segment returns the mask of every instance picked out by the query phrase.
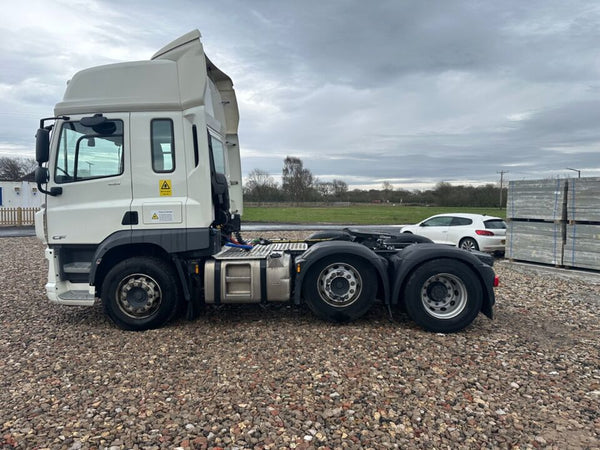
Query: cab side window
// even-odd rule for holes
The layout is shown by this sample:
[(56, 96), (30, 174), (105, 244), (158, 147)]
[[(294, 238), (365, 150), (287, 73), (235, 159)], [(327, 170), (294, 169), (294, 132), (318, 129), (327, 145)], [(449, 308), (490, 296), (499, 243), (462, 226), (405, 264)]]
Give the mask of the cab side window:
[(209, 143), (210, 149), (212, 153), (212, 160), (213, 158), (215, 172), (225, 175), (226, 173), (225, 150), (222, 142), (211, 134), (209, 132)]
[(159, 173), (166, 173), (175, 171), (175, 147), (174, 140), (173, 123), (171, 119), (153, 119), (151, 122), (151, 144), (152, 166), (154, 172)]

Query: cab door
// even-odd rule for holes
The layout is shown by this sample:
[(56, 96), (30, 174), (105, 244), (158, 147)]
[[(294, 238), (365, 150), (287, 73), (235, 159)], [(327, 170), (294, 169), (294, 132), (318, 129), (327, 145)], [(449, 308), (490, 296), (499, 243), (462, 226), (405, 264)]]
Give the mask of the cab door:
[(68, 119), (56, 122), (52, 144), (54, 149), (53, 158), (50, 162), (50, 180), (48, 184), (49, 190), (55, 187), (63, 189), (60, 194), (53, 196), (48, 195), (46, 199), (48, 244), (98, 244), (115, 231), (131, 229), (126, 219), (130, 209), (132, 194), (129, 148), (129, 113), (111, 113), (104, 116), (105, 120), (97, 120), (95, 124), (87, 126), (80, 120), (86, 116), (72, 116)]
[(187, 188), (186, 155), (181, 112), (158, 112), (154, 113), (138, 112), (131, 116), (132, 142), (134, 153), (132, 160), (132, 184), (133, 192), (132, 211), (139, 218), (139, 222), (134, 226), (134, 230), (182, 229), (186, 228), (185, 206), (188, 194)]

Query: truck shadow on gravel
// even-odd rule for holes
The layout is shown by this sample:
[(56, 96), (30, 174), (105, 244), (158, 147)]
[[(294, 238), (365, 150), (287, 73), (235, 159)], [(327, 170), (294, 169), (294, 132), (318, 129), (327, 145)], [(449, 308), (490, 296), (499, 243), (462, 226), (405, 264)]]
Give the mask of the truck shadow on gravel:
[[(363, 317), (348, 323), (327, 322), (317, 317), (304, 305), (279, 304), (263, 306), (256, 304), (209, 306), (205, 306), (197, 317), (191, 320), (186, 319), (185, 312), (180, 313), (168, 324), (163, 329), (183, 327), (221, 326), (228, 325), (232, 326), (254, 324), (258, 322), (265, 322), (275, 325), (283, 325), (293, 322), (295, 326), (299, 325), (356, 326), (364, 327), (377, 326), (405, 327), (418, 328), (406, 314), (398, 310), (394, 311), (391, 319), (387, 308), (381, 303), (376, 303)], [(101, 302), (97, 302), (93, 307), (77, 307), (57, 306), (55, 312), (49, 316), (56, 327), (75, 326), (81, 326), (91, 330), (119, 329), (105, 316)]]

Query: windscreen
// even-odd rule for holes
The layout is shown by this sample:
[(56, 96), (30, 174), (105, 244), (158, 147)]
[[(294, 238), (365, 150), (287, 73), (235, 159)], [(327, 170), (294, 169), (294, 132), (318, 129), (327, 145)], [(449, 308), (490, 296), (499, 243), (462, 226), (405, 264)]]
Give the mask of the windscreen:
[(60, 133), (54, 178), (57, 183), (64, 183), (119, 175), (123, 173), (123, 123), (120, 119), (103, 123), (101, 127), (87, 127), (76, 121), (63, 123)]

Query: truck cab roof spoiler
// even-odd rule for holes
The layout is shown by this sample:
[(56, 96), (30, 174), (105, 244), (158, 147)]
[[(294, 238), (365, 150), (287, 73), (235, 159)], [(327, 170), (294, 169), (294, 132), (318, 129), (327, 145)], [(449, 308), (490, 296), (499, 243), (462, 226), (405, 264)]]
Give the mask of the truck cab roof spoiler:
[[(199, 30), (195, 29), (178, 38), (165, 46), (155, 53), (150, 60), (165, 59), (176, 61), (187, 51), (188, 44), (194, 45), (194, 41), (201, 39), (201, 34)], [(205, 53), (204, 57), (206, 61), (206, 71), (209, 78), (216, 84), (222, 81), (226, 81), (233, 84), (231, 78), (215, 66)]]
[(214, 65), (205, 55), (199, 30), (193, 30), (168, 44), (152, 56), (151, 60), (120, 63), (94, 67), (77, 72), (68, 84), (63, 100), (55, 106), (55, 115), (86, 114), (100, 112), (184, 110), (198, 106), (205, 105), (208, 100), (205, 96), (207, 81), (212, 81), (225, 101), (229, 102), (227, 132), (237, 131), (238, 114), (231, 79)]
[(174, 50), (187, 44), (197, 39), (201, 39), (201, 34), (199, 30), (195, 29), (176, 39), (163, 47), (154, 54), (151, 58), (151, 60), (158, 59), (162, 56), (167, 54)]

